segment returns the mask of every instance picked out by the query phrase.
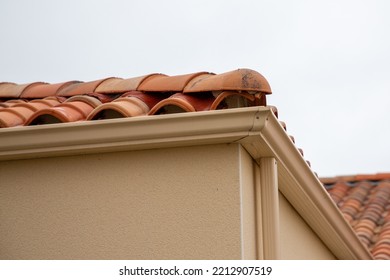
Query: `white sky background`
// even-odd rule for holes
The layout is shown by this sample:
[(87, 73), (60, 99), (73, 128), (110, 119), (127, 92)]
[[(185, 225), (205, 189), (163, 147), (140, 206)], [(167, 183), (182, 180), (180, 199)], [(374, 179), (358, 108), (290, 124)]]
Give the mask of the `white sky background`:
[(278, 107), (280, 120), (286, 121), (288, 133), (295, 137), (297, 146), (304, 150), (305, 157), (320, 176), (327, 176), (364, 173), (390, 172), (390, 1), (347, 1), (341, 0), (315, 1), (229, 0), (134, 1), (114, 0), (106, 1), (0, 0), (0, 80), (21, 83), (40, 81), (53, 83), (71, 80), (89, 81), (111, 76), (126, 78), (157, 72), (173, 75), (204, 71), (221, 73), (240, 68), (250, 68), (263, 74), (272, 86), (273, 94), (268, 97), (268, 104)]

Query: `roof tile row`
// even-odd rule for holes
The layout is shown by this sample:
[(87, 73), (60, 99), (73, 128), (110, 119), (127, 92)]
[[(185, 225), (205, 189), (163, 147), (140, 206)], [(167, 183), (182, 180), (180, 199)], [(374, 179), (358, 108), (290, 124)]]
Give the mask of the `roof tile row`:
[(24, 125), (32, 125), (89, 120), (159, 114), (178, 112), (199, 111), (262, 105), (266, 105), (265, 95), (271, 93), (270, 86), (265, 78), (257, 72), (249, 69), (240, 69), (217, 75), (206, 72), (200, 72), (176, 76), (169, 76), (162, 74), (151, 74), (139, 77), (124, 79), (112, 77), (89, 82), (71, 81), (54, 84), (36, 82), (28, 84), (0, 83), (0, 127), (10, 127)]

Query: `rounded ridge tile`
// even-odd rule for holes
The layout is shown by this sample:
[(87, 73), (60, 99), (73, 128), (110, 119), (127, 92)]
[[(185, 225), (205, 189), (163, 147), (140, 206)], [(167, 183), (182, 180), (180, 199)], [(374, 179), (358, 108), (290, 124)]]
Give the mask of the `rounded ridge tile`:
[(77, 95), (81, 95), (90, 93), (94, 92), (97, 87), (103, 82), (110, 79), (116, 79), (112, 77), (108, 78), (103, 79), (87, 82), (80, 82), (72, 84), (60, 89), (57, 93), (58, 96), (69, 97)]
[(32, 82), (34, 83), (20, 84), (8, 83), (4, 83), (0, 84), (0, 98), (20, 98), (24, 91), (30, 88), (40, 85), (47, 84), (43, 82)]
[(125, 92), (137, 90), (137, 89), (143, 82), (156, 77), (162, 76), (166, 76), (166, 75), (158, 73), (154, 73), (150, 74), (137, 77), (128, 78), (128, 79), (117, 78), (109, 80), (107, 80), (103, 82), (96, 88), (95, 92), (100, 93), (112, 94), (115, 93), (125, 93)]
[(190, 74), (171, 76), (161, 76), (163, 75), (153, 77), (153, 79), (149, 79), (144, 81), (136, 90), (148, 92), (182, 92), (188, 83), (195, 78), (202, 75), (211, 74), (207, 72), (199, 72)]
[(29, 87), (24, 90), (20, 96), (20, 98), (25, 98), (29, 99), (36, 98), (42, 98), (56, 95), (58, 91), (72, 84), (80, 83), (80, 81), (67, 81), (69, 82), (65, 82), (53, 84), (40, 84), (33, 87)]
[(118, 88), (117, 84), (124, 80), (122, 79), (124, 78), (114, 77), (113, 78), (102, 81), (96, 88), (94, 91), (94, 92), (99, 93), (119, 93), (115, 90)]
[(208, 76), (198, 80), (194, 83), (190, 83), (184, 88), (183, 92), (188, 93), (211, 91), (220, 91), (229, 90), (238, 91), (257, 92), (261, 92), (265, 94), (271, 94), (272, 92), (269, 84), (265, 77), (259, 73), (253, 70), (247, 69), (238, 69), (236, 70), (216, 75)]
[(107, 103), (103, 104), (96, 108), (91, 112), (87, 118), (88, 120), (109, 119), (116, 118), (131, 117), (143, 115), (147, 115), (149, 108), (143, 101), (138, 98), (129, 96), (131, 97), (122, 97), (117, 99), (112, 102)]
[(17, 85), (16, 83), (8, 82), (1, 82), (0, 85), (0, 98), (16, 98), (20, 96), (17, 94), (12, 94), (13, 90)]

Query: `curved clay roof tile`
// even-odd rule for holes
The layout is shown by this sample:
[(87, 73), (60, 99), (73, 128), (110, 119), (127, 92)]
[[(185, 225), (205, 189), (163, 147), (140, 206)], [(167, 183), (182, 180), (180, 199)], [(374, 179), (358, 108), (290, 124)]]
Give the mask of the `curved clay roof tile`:
[(115, 79), (117, 78), (109, 77), (111, 78), (107, 78), (88, 82), (81, 82), (69, 85), (69, 86), (60, 89), (57, 94), (59, 96), (70, 97), (72, 96), (85, 94), (94, 92), (97, 87), (103, 82), (110, 79)]
[(106, 94), (115, 93), (122, 93), (135, 90), (145, 81), (151, 80), (157, 77), (164, 77), (167, 75), (162, 74), (155, 73), (147, 75), (132, 78), (126, 79), (117, 78), (104, 81), (96, 88), (95, 92), (100, 93), (108, 93)]
[(65, 88), (68, 86), (73, 85), (71, 84), (82, 83), (79, 81), (70, 81), (66, 82), (53, 84), (42, 84), (31, 87), (26, 88), (21, 95), (20, 98), (29, 98), (27, 99), (34, 98), (42, 98), (51, 96), (55, 96), (60, 90)]
[(67, 103), (76, 101), (80, 101), (88, 104), (94, 108), (95, 108), (101, 105), (102, 103), (101, 101), (96, 98), (90, 96), (84, 95), (76, 95), (78, 96), (74, 96), (67, 99), (64, 103)]
[(58, 101), (41, 99), (42, 100), (37, 100), (27, 103), (18, 103), (10, 108), (0, 110), (0, 127), (12, 127), (22, 125), (24, 125), (29, 118), (36, 112), (40, 110), (48, 108), (55, 105), (59, 103)]
[(91, 112), (87, 118), (88, 120), (107, 119), (126, 117), (130, 117), (142, 115), (146, 115), (149, 111), (149, 107), (142, 101), (138, 98), (134, 97), (121, 97), (112, 102), (103, 104), (101, 105)]
[[(26, 121), (26, 125), (34, 125), (55, 123), (66, 122), (73, 122), (78, 121), (85, 120), (90, 113), (94, 108), (95, 104), (90, 100), (75, 98), (75, 100), (70, 100), (53, 107), (40, 110), (35, 113)], [(92, 97), (84, 96), (87, 98), (94, 98)]]
[(24, 91), (28, 89), (39, 85), (43, 85), (47, 83), (41, 82), (35, 82), (33, 83), (23, 84), (5, 83), (1, 83), (0, 86), (0, 98), (20, 98)]
[(222, 91), (216, 98), (214, 102), (211, 107), (211, 110), (215, 110), (221, 108), (221, 107), (226, 108), (231, 108), (246, 107), (252, 106), (256, 105), (254, 104), (256, 97), (253, 95), (246, 93), (242, 93), (234, 91)]
[(170, 76), (163, 76), (161, 75), (148, 80), (143, 82), (137, 89), (141, 91), (152, 92), (182, 92), (183, 90), (189, 82), (200, 75), (211, 74), (207, 72), (198, 72), (184, 75)]
[(207, 76), (202, 79), (199, 79), (197, 82), (188, 84), (183, 91), (185, 93), (196, 92), (215, 91), (232, 90), (237, 91), (260, 92), (267, 94), (272, 94), (271, 89), (269, 84), (267, 80), (259, 73), (253, 70), (247, 69), (240, 69), (221, 74), (211, 76)]
[[(210, 110), (211, 107), (215, 99), (211, 94), (199, 95), (192, 95), (180, 93), (177, 93), (163, 100), (157, 104), (150, 110), (149, 114), (152, 115), (162, 113), (170, 113), (183, 111), (186, 112), (190, 112)], [(179, 110), (166, 110), (162, 112), (165, 106), (165, 109), (172, 107)]]

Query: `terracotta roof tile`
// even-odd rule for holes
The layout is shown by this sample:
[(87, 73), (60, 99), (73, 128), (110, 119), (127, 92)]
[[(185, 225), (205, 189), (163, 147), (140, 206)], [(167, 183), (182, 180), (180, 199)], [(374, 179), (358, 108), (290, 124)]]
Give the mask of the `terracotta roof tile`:
[(27, 121), (34, 113), (56, 105), (60, 103), (56, 97), (48, 97), (43, 99), (34, 100), (30, 102), (11, 102), (12, 106), (4, 109), (0, 109), (0, 127), (8, 127), (25, 125)]
[(97, 106), (101, 104), (99, 100), (95, 98), (88, 96), (75, 96), (74, 98), (70, 98), (64, 102), (52, 107), (40, 110), (36, 112), (26, 121), (26, 125), (32, 125), (45, 124), (67, 122), (71, 122), (83, 120), (86, 120), (88, 116), (93, 110)]
[(368, 247), (375, 259), (390, 259), (390, 179), (390, 173), (379, 173), (377, 174), (365, 174), (342, 176), (327, 178), (320, 178), (332, 198), (354, 230), (360, 239)]
[(87, 119), (89, 120), (106, 119), (128, 117), (132, 117), (141, 115), (145, 115), (149, 112), (149, 108), (145, 102), (138, 98), (130, 96), (121, 97), (111, 102), (103, 104), (94, 109), (89, 115)]
[[(0, 127), (9, 127), (25, 125), (48, 124), (58, 122), (68, 122), (86, 120), (92, 120), (117, 117), (132, 117), (140, 115), (147, 115), (210, 110), (214, 110), (254, 106), (267, 106), (265, 95), (271, 93), (269, 85), (265, 78), (257, 72), (249, 69), (240, 69), (216, 75), (208, 72), (197, 72), (184, 75), (170, 76), (155, 73), (126, 79), (112, 77), (86, 82), (74, 81), (52, 84), (40, 82), (25, 84), (18, 84), (6, 82), (0, 84)], [(38, 107), (39, 102), (49, 97), (54, 97), (57, 103), (46, 107)], [(277, 116), (276, 108), (274, 108), (275, 114)], [(38, 103), (29, 103), (33, 101)]]
[(129, 91), (133, 91), (137, 90), (142, 83), (155, 78), (161, 77), (165, 77), (167, 75), (155, 73), (138, 77), (137, 77), (125, 79), (117, 78), (108, 79), (102, 82), (95, 90), (95, 92), (100, 93), (104, 93), (108, 94), (115, 93), (123, 93)]
[(193, 92), (216, 91), (223, 91), (227, 90), (240, 91), (257, 92), (261, 92), (267, 94), (271, 94), (271, 89), (269, 85), (267, 80), (259, 73), (255, 71), (248, 69), (240, 69), (218, 75), (206, 75), (192, 83), (188, 84), (182, 92), (188, 93)]
[(215, 98), (211, 93), (207, 94), (198, 95), (192, 94), (176, 93), (165, 99), (161, 101), (152, 108), (150, 112), (151, 115), (156, 114), (161, 114), (173, 112), (190, 112), (203, 111), (210, 110), (212, 105), (215, 100)]
[(106, 80), (115, 79), (117, 78), (115, 78), (109, 77), (111, 78), (107, 78), (93, 81), (89, 82), (81, 82), (72, 84), (60, 89), (58, 93), (57, 92), (58, 96), (68, 97), (78, 95), (93, 93), (98, 86)]
[(37, 82), (25, 84), (17, 84), (5, 82), (4, 83), (0, 83), (0, 98), (20, 98), (23, 93), (23, 92), (29, 88), (44, 84), (46, 83), (41, 82)]
[(21, 93), (20, 98), (30, 99), (35, 98), (42, 98), (50, 96), (56, 96), (58, 92), (73, 84), (82, 83), (78, 81), (70, 81), (68, 82), (53, 84), (39, 84), (35, 86), (32, 86), (28, 87)]
[(154, 92), (182, 92), (188, 83), (193, 79), (203, 74), (210, 74), (206, 72), (199, 72), (190, 74), (174, 76), (165, 76), (161, 75), (157, 76), (154, 76), (150, 79), (145, 80), (137, 89), (141, 91)]

